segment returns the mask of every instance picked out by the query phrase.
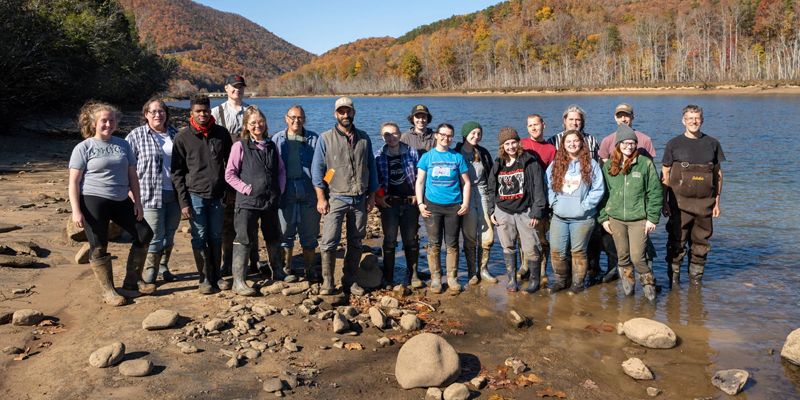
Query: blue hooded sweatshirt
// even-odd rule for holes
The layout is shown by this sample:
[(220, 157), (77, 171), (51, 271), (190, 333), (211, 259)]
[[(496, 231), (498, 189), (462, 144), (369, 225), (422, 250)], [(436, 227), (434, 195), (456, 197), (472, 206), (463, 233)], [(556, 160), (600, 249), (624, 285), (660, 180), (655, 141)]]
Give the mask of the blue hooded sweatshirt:
[(596, 208), (603, 196), (605, 190), (602, 170), (595, 160), (591, 160), (593, 177), (591, 188), (588, 188), (581, 178), (580, 169), (580, 162), (576, 159), (569, 163), (562, 190), (556, 192), (552, 188), (552, 175), (553, 163), (546, 169), (546, 181), (549, 205), (555, 215), (563, 219), (584, 219), (597, 214)]

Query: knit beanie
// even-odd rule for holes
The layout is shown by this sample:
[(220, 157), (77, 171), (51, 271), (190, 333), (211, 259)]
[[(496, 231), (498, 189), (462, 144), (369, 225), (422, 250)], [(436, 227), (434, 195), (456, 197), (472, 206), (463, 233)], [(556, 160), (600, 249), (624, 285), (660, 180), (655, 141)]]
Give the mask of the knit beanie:
[(615, 147), (621, 142), (628, 140), (632, 140), (638, 143), (638, 139), (633, 129), (625, 124), (620, 124), (616, 132), (615, 137)]
[(513, 139), (519, 141), (520, 137), (515, 129), (511, 127), (503, 127), (498, 134), (498, 144), (502, 146), (507, 140)]
[(469, 121), (462, 126), (461, 133), (463, 138), (466, 138), (473, 130), (477, 128), (478, 129), (483, 130), (481, 125), (477, 122), (473, 121)]

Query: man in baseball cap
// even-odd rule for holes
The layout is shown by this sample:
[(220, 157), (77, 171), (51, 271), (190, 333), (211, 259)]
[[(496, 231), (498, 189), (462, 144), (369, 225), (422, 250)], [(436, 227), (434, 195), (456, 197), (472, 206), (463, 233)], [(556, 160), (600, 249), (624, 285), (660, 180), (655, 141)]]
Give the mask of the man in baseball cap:
[(414, 106), (407, 118), (412, 125), (401, 137), (401, 142), (405, 143), (417, 150), (421, 159), (423, 154), (436, 146), (436, 141), (433, 130), (427, 127), (432, 120), (432, 116), (425, 105), (419, 104)]

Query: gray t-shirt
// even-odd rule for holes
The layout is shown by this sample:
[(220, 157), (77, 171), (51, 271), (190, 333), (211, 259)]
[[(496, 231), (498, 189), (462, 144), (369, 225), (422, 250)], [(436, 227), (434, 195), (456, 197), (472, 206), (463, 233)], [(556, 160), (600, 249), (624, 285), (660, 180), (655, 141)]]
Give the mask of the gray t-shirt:
[(93, 137), (85, 140), (77, 145), (73, 150), (69, 164), (69, 168), (83, 170), (83, 177), (81, 185), (81, 194), (101, 197), (115, 201), (121, 201), (127, 198), (129, 189), (128, 170), (129, 166), (136, 166), (137, 161), (129, 144), (126, 140), (112, 136), (107, 142)]
[(484, 170), (484, 166), (480, 160), (475, 161), (475, 157), (474, 153), (478, 153), (478, 149), (474, 149), (473, 152), (466, 152), (462, 147), (461, 153), (464, 158), (467, 162), (468, 168), (468, 173), (470, 180), (473, 189), (477, 189), (480, 186), (487, 186), (486, 177), (485, 179), (486, 174)]

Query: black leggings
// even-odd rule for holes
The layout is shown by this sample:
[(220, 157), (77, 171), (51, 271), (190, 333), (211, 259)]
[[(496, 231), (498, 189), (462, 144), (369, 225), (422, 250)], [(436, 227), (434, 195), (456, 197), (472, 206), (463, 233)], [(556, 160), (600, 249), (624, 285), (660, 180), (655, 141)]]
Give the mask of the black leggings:
[(234, 223), (236, 235), (234, 242), (246, 246), (258, 247), (258, 234), (259, 220), (262, 234), (266, 243), (278, 241), (281, 234), (278, 213), (278, 209), (266, 210), (258, 210), (238, 208), (235, 211)]
[(442, 241), (444, 235), (445, 247), (459, 249), (459, 244), (458, 237), (460, 232), (462, 217), (457, 214), (462, 204), (458, 203), (445, 205), (434, 203), (425, 198), (424, 203), (432, 215), (427, 218), (423, 218), (427, 231), (429, 244), (437, 247), (441, 247)]
[(96, 196), (86, 195), (80, 195), (80, 208), (85, 220), (85, 231), (90, 247), (90, 252), (93, 258), (103, 256), (107, 252), (109, 223), (113, 221), (133, 237), (133, 246), (140, 248), (148, 247), (154, 234), (147, 222), (143, 219), (138, 221), (134, 213), (134, 203), (128, 198), (122, 201), (115, 201)]

